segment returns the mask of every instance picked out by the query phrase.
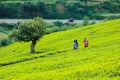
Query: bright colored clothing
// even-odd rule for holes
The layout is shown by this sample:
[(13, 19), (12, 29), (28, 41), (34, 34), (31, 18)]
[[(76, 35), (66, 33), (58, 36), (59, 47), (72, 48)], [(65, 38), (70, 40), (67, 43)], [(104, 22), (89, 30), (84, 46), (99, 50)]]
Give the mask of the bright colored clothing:
[(88, 40), (86, 38), (84, 41), (84, 47), (88, 47)]
[(77, 49), (78, 48), (78, 44), (77, 40), (74, 40), (74, 44), (73, 49)]

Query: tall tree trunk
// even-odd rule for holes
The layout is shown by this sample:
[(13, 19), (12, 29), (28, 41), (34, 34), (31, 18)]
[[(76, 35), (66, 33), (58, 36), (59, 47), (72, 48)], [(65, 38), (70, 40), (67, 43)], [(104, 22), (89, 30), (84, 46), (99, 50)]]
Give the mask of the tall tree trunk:
[(31, 46), (31, 53), (35, 53), (35, 49), (34, 49), (36, 44), (36, 40), (33, 40)]

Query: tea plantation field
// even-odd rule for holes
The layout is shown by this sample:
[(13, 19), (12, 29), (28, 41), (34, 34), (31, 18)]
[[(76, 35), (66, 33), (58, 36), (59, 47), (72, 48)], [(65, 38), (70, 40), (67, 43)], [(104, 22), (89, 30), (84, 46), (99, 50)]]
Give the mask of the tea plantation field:
[[(27, 42), (17, 42), (7, 46), (3, 47), (0, 48), (0, 80), (120, 80), (120, 19), (116, 19), (118, 20), (114, 20), (84, 27), (80, 28), (73, 29), (65, 31), (57, 32), (43, 36), (38, 42), (35, 48), (36, 50), (36, 54), (32, 54), (28, 52), (30, 52), (30, 42), (26, 43)], [(79, 43), (79, 49), (75, 50), (73, 50), (73, 39), (77, 39)], [(89, 46), (88, 48), (84, 48), (83, 44), (83, 40), (85, 37), (88, 38), (89, 42)]]

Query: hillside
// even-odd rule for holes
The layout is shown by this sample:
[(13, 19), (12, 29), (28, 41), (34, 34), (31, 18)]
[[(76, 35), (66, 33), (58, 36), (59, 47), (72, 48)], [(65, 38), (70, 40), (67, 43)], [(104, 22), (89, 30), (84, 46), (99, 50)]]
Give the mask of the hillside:
[[(58, 32), (47, 35), (45, 35), (42, 39), (38, 41), (36, 48), (37, 53), (35, 54), (30, 54), (29, 48), (30, 44), (31, 43), (18, 42), (5, 47), (1, 47), (0, 50), (0, 80), (119, 80), (120, 78), (120, 44), (120, 36), (119, 38), (120, 30), (120, 19), (116, 19), (118, 20), (113, 20), (108, 22), (98, 23), (100, 24), (91, 25), (86, 27), (78, 28), (70, 30)], [(73, 41), (74, 39), (78, 39), (79, 45), (79, 49), (77, 50), (73, 50)], [(83, 45), (83, 41), (84, 37), (87, 37), (89, 41), (89, 47), (84, 49)]]

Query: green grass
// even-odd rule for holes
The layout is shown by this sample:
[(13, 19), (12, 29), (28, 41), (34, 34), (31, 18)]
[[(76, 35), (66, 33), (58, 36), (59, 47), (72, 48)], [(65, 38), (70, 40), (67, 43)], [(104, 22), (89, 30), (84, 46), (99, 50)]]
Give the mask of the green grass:
[[(116, 19), (118, 20), (114, 20), (107, 22), (105, 22), (80, 28), (78, 28), (70, 30), (58, 32), (47, 35), (46, 35), (37, 42), (36, 49), (37, 53), (35, 54), (31, 54), (29, 49), (30, 45), (30, 41), (29, 43), (22, 42), (18, 42), (5, 47), (1, 47), (0, 50), (0, 80), (119, 80), (120, 78), (120, 36), (119, 38), (120, 30), (120, 19)], [(78, 39), (79, 45), (79, 49), (77, 50), (73, 50), (73, 41), (74, 39)], [(89, 47), (84, 49), (83, 44), (83, 40), (86, 36), (89, 40)]]

